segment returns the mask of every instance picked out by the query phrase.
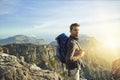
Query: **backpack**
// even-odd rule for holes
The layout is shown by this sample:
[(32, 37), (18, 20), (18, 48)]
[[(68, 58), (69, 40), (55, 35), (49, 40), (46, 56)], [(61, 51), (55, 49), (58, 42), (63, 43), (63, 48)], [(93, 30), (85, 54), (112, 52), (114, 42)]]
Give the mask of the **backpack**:
[(61, 64), (66, 63), (65, 59), (67, 52), (67, 48), (66, 50), (68, 39), (70, 38), (65, 34), (63, 33), (61, 34), (56, 37), (57, 45), (58, 43), (57, 47), (58, 55), (57, 54), (58, 59), (62, 62), (63, 63)]

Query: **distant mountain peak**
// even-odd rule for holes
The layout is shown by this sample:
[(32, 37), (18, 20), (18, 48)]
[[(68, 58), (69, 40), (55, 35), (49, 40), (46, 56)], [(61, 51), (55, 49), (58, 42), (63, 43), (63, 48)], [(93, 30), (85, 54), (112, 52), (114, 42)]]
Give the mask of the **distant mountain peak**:
[(12, 37), (28, 37), (25, 35), (20, 34), (22, 35), (16, 35)]
[(38, 39), (35, 37), (31, 37), (24, 35), (14, 35), (16, 36), (12, 36), (4, 39), (0, 39), (0, 45), (4, 45), (14, 43), (30, 43), (39, 45), (46, 44), (48, 44), (46, 43), (48, 42), (43, 39)]

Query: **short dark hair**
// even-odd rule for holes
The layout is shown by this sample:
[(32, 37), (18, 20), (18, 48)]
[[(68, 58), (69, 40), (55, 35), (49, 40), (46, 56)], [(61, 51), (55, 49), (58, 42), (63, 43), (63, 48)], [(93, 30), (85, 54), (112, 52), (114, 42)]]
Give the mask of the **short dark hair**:
[(79, 27), (81, 26), (77, 23), (74, 23), (70, 25), (70, 31), (72, 31), (73, 27)]

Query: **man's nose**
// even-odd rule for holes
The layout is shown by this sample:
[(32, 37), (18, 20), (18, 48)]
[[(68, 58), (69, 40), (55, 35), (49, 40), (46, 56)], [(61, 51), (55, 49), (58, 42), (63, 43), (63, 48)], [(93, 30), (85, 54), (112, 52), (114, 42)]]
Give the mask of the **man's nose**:
[(78, 34), (80, 32), (77, 31), (76, 33)]

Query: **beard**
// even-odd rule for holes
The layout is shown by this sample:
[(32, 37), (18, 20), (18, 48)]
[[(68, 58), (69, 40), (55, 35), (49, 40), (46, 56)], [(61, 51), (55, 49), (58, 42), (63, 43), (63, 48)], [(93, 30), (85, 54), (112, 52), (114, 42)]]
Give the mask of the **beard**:
[(78, 37), (78, 34), (74, 34), (75, 37)]

